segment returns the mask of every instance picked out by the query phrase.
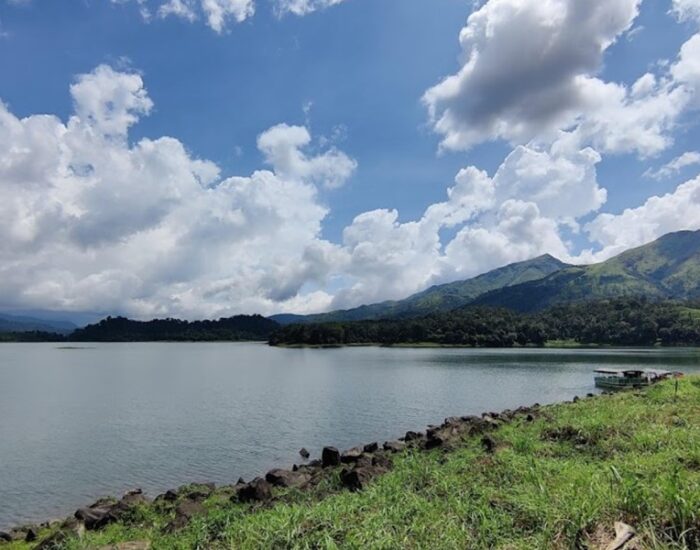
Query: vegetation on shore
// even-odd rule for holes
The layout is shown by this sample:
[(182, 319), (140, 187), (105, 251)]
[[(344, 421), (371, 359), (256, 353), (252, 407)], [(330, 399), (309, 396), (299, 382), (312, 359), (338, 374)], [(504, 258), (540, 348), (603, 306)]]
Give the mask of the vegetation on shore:
[[(658, 549), (700, 549), (700, 377), (686, 377), (676, 385), (673, 379), (644, 390), (590, 398), (504, 415), (498, 421), (490, 417), (488, 431), (465, 429), (445, 445), (426, 451), (426, 436), (418, 433), (405, 450), (390, 455), (391, 467), (355, 492), (342, 488), (341, 466), (322, 469), (317, 482), (304, 489), (274, 489), (273, 498), (252, 504), (237, 502), (235, 487), (221, 487), (204, 497), (200, 510), (173, 529), (177, 512), (198, 488), (183, 488), (173, 500), (139, 504), (106, 528), (63, 540), (55, 547), (70, 549), (107, 548), (124, 541), (148, 541), (153, 549), (298, 548), (499, 548), (503, 549), (562, 548), (602, 548), (614, 538), (613, 523), (622, 520), (637, 530), (636, 548)], [(8, 544), (11, 550), (34, 548), (38, 542)], [(53, 531), (46, 528), (37, 539), (49, 538)]]
[(152, 342), (160, 341), (171, 342), (216, 341), (265, 341), (279, 326), (276, 322), (259, 315), (241, 315), (217, 320), (189, 321), (169, 318), (146, 321), (131, 320), (123, 317), (108, 317), (97, 323), (77, 329), (66, 335), (36, 331), (0, 333), (0, 341), (31, 342)]
[(700, 307), (696, 303), (661, 302), (651, 301), (641, 297), (631, 297), (556, 306), (538, 314), (521, 314), (510, 310), (469, 306), (445, 313), (437, 313), (417, 319), (366, 321), (335, 323), (287, 325), (272, 334), (269, 341), (273, 345), (345, 345), (371, 343), (387, 345), (406, 344), (427, 344), (487, 347), (541, 346), (557, 341), (573, 345), (651, 346), (656, 345), (700, 345)]

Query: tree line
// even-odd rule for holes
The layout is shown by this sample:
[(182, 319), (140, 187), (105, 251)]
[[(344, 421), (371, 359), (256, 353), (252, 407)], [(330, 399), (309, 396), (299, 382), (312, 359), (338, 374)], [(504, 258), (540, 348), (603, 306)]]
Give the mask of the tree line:
[(269, 343), (273, 345), (428, 344), (488, 347), (542, 346), (551, 341), (566, 341), (579, 344), (624, 345), (700, 345), (700, 303), (656, 302), (640, 297), (629, 297), (555, 306), (537, 314), (520, 314), (503, 308), (465, 307), (448, 312), (432, 314), (419, 318), (290, 325), (282, 327), (270, 336)]

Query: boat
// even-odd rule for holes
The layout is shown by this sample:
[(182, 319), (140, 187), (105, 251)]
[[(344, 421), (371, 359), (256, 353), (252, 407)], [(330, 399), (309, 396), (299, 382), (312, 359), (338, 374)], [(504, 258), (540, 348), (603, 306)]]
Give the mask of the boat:
[(601, 368), (594, 371), (602, 376), (595, 376), (595, 386), (600, 388), (609, 389), (622, 389), (644, 387), (666, 379), (682, 376), (682, 373), (672, 371), (656, 369), (615, 369)]

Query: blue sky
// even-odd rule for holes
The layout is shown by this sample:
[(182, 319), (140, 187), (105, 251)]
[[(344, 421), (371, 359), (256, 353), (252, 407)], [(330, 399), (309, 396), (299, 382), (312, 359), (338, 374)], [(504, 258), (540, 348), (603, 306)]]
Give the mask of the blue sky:
[[(584, 9), (573, 0), (492, 0), (476, 3), (465, 0), (255, 0), (229, 0), (213, 1), (232, 14), (214, 21), (206, 3), (165, 0), (78, 1), (0, 0), (0, 97), (6, 113), (0, 129), (0, 197), (6, 205), (0, 309), (119, 312), (141, 317), (169, 314), (196, 317), (244, 312), (316, 311), (408, 295), (431, 284), (468, 277), (501, 265), (547, 252), (576, 263), (600, 260), (674, 230), (700, 227), (700, 193), (684, 182), (697, 182), (699, 155), (697, 37), (700, 5), (696, 0), (594, 0)], [(185, 17), (158, 15), (166, 3), (189, 9)]]

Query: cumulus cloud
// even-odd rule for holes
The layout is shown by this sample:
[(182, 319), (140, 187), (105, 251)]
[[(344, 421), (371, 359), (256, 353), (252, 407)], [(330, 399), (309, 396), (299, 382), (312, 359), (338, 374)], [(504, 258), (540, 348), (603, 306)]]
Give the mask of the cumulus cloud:
[(682, 21), (695, 20), (700, 22), (700, 1), (696, 0), (673, 0), (672, 5), (672, 10), (677, 17)]
[(658, 180), (666, 179), (681, 172), (681, 171), (687, 167), (700, 164), (700, 152), (694, 151), (686, 152), (670, 161), (659, 168), (655, 170), (649, 169), (645, 171), (644, 176), (650, 178)]
[[(566, 260), (572, 257), (566, 242), (561, 238), (561, 227), (576, 227), (575, 219), (598, 210), (606, 202), (607, 193), (597, 182), (596, 167), (601, 157), (591, 149), (575, 149), (576, 141), (563, 133), (552, 147), (544, 150), (533, 144), (516, 148), (504, 161), (492, 177), (472, 165), (458, 172), (453, 186), (447, 190), (447, 200), (429, 206), (419, 220), (401, 222), (397, 210), (381, 209), (361, 214), (344, 230), (342, 253), (346, 255), (343, 271), (349, 282), (333, 299), (332, 307), (345, 307), (390, 298), (400, 298), (430, 285), (473, 276), (505, 264), (549, 253)], [(448, 228), (454, 230), (456, 235), (445, 244), (440, 233)]]
[[(319, 201), (317, 184), (340, 181), (347, 173), (337, 173), (325, 166), (329, 159), (340, 158), (354, 167), (354, 161), (336, 150), (303, 155), (297, 148), (308, 142), (305, 129), (295, 129), (298, 139), (285, 142), (278, 134), (276, 143), (293, 162), (274, 161), (272, 170), (260, 170), (247, 177), (221, 178), (216, 164), (195, 157), (176, 138), (143, 139), (130, 145), (127, 130), (153, 107), (140, 76), (102, 66), (77, 78), (70, 90), (76, 107), (66, 123), (52, 115), (35, 115), (21, 119), (0, 103), (0, 256), (0, 308), (26, 307), (122, 312), (137, 316), (180, 315), (192, 317), (256, 311), (267, 313), (290, 307), (300, 310), (323, 308), (331, 299), (320, 288), (339, 252), (336, 247), (318, 237), (327, 210)], [(281, 126), (261, 134), (260, 143), (268, 145)]]
[(605, 49), (622, 33), (630, 27), (638, 12), (639, 0), (592, 0), (585, 2), (573, 2), (569, 0), (490, 0), (470, 15), (460, 34), (462, 67), (457, 74), (450, 76), (426, 92), (423, 99), (429, 110), (435, 129), (442, 137), (442, 147), (449, 149), (467, 149), (479, 142), (501, 138), (511, 141), (526, 141), (550, 129), (560, 128), (572, 123), (586, 102), (585, 79), (599, 69)]
[(328, 188), (336, 188), (342, 186), (352, 175), (357, 167), (357, 162), (342, 152), (332, 148), (323, 153), (310, 158), (304, 151), (311, 142), (311, 136), (307, 128), (298, 126), (290, 126), (286, 124), (281, 124), (269, 129), (259, 136), (257, 141), (258, 147), (265, 157), (266, 162), (272, 166), (275, 172), (286, 178), (307, 180), (320, 184)]
[[(565, 0), (490, 0), (470, 16), (460, 35), (462, 66), (458, 73), (448, 77), (425, 93), (423, 100), (427, 107), (434, 130), (441, 136), (442, 149), (465, 150), (481, 142), (500, 139), (517, 145), (533, 139), (551, 143), (558, 130), (573, 131), (581, 147), (591, 146), (601, 153), (636, 153), (643, 157), (655, 155), (672, 145), (674, 130), (684, 112), (700, 107), (700, 35), (694, 36), (683, 45), (676, 60), (666, 69), (642, 75), (633, 85), (604, 81), (595, 75), (601, 70), (605, 50), (630, 28), (638, 13), (640, 0), (592, 0), (588, 3)], [(676, 16), (686, 19), (696, 17), (696, 0), (680, 0), (673, 5)]]
[(581, 255), (581, 260), (592, 261), (601, 261), (632, 247), (642, 245), (670, 232), (688, 229), (700, 229), (700, 176), (678, 186), (673, 192), (660, 196), (653, 196), (639, 207), (626, 209), (620, 214), (601, 213), (591, 222), (585, 228), (590, 238), (602, 246), (598, 252), (588, 251)]

